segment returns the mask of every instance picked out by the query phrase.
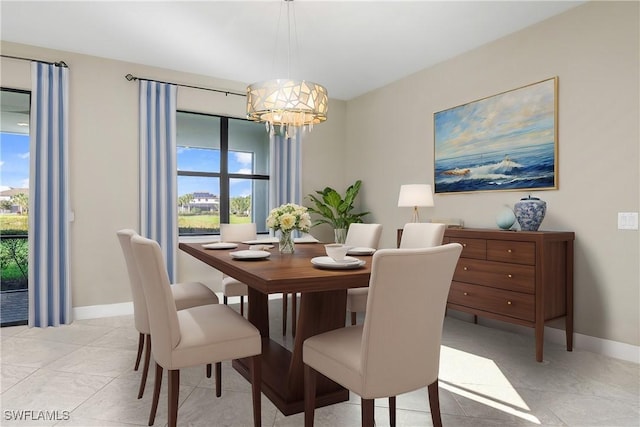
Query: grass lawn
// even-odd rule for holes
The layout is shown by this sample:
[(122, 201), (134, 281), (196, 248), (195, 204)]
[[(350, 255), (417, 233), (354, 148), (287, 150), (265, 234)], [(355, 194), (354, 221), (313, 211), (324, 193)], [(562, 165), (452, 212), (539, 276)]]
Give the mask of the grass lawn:
[(28, 215), (10, 214), (0, 214), (0, 230), (19, 230), (24, 231), (28, 230)]

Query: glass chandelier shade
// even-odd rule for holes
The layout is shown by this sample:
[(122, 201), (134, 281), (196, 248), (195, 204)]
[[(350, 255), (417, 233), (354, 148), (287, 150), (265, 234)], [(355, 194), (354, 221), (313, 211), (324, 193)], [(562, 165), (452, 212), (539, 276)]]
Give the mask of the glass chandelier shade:
[(310, 130), (314, 124), (323, 122), (327, 119), (328, 103), (328, 92), (323, 86), (313, 82), (303, 80), (281, 79), (275, 79), (252, 84), (247, 87), (247, 117), (251, 120), (265, 123), (268, 132), (272, 135), (275, 130), (275, 126), (279, 126), (281, 131), (287, 137), (294, 137), (299, 129), (306, 127)]

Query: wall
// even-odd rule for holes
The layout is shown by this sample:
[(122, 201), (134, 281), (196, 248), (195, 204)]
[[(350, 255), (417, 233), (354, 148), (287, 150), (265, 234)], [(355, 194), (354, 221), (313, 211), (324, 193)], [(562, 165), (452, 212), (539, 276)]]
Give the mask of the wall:
[[(245, 84), (72, 53), (2, 42), (2, 54), (51, 61), (64, 61), (70, 67), (70, 189), (71, 207), (75, 214), (70, 233), (72, 301), (73, 307), (80, 307), (111, 304), (131, 301), (131, 297), (122, 254), (114, 232), (122, 228), (138, 228), (138, 83), (126, 81), (124, 76), (129, 73), (141, 77), (198, 86), (244, 92)], [(328, 122), (315, 127), (305, 138), (303, 157), (303, 170), (307, 169), (303, 183), (303, 195), (325, 185), (341, 185), (343, 176), (342, 156), (334, 156), (330, 153), (341, 152), (344, 142), (344, 101), (330, 101)], [(245, 117), (246, 98), (180, 87), (178, 91), (178, 109), (189, 111)], [(220, 274), (202, 263), (181, 252), (178, 262), (179, 280), (201, 280), (216, 290), (220, 289)], [(7, 88), (30, 89), (30, 66), (28, 62), (5, 58), (1, 58), (2, 71), (0, 85)]]
[[(551, 230), (572, 230), (576, 232), (575, 276), (575, 329), (578, 333), (639, 346), (639, 232), (616, 230), (616, 212), (639, 211), (639, 35), (637, 2), (591, 2), (544, 22), (423, 71), (348, 102), (330, 101), (329, 121), (314, 128), (304, 141), (304, 195), (328, 185), (342, 190), (357, 179), (364, 180), (359, 207), (373, 213), (367, 220), (384, 224), (382, 246), (395, 246), (395, 230), (410, 219), (410, 209), (396, 207), (399, 187), (404, 183), (433, 182), (433, 113), (448, 108), (558, 75), (559, 79), (559, 190), (534, 193), (548, 202), (548, 213), (541, 228)], [(71, 202), (76, 218), (71, 228), (73, 306), (78, 307), (131, 301), (124, 266), (114, 232), (121, 227), (137, 228), (137, 84), (124, 80), (127, 73), (155, 79), (243, 91), (243, 84), (116, 61), (1, 42), (2, 53), (68, 63), (71, 71)], [(525, 192), (435, 195), (436, 207), (422, 210), (422, 217), (462, 217), (468, 227), (495, 227), (495, 215), (504, 204), (513, 205)], [(181, 88), (178, 97), (179, 108), (194, 111), (244, 116), (243, 99)], [(30, 83), (28, 63), (1, 58), (1, 86), (29, 89)], [(220, 278), (200, 262), (181, 255), (179, 262), (180, 280), (206, 280), (216, 289)], [(331, 238), (330, 229), (319, 227), (312, 232), (324, 241)]]
[[(617, 212), (639, 211), (639, 4), (635, 2), (591, 2), (517, 33), (489, 44), (350, 101), (347, 105), (347, 158), (346, 180), (363, 179), (363, 205), (374, 213), (369, 220), (384, 224), (383, 246), (395, 246), (396, 229), (410, 219), (410, 209), (397, 207), (397, 197), (401, 183), (433, 183), (433, 113), (442, 110), (555, 76), (559, 76), (559, 189), (533, 193), (547, 202), (549, 209), (540, 229), (553, 230), (573, 230), (576, 234), (575, 273), (575, 332), (640, 346), (639, 327), (640, 288), (638, 231), (617, 230)], [(463, 218), (465, 226), (496, 228), (495, 218), (502, 205), (512, 205), (529, 192), (487, 192), (435, 196), (435, 207), (421, 210), (422, 217)], [(563, 321), (551, 323), (563, 329)]]

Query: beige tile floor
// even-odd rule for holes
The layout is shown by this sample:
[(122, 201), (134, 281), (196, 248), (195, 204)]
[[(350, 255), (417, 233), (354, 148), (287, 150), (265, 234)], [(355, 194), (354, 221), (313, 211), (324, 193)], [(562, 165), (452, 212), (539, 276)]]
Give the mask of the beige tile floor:
[[(532, 338), (447, 317), (445, 321), (440, 372), (440, 398), (444, 426), (456, 427), (509, 426), (592, 426), (611, 427), (640, 425), (640, 365), (584, 351), (566, 352), (561, 346), (546, 344), (544, 363), (535, 363)], [(151, 374), (143, 399), (136, 399), (140, 372), (132, 371), (138, 342), (131, 315), (117, 317), (77, 321), (66, 327), (42, 329), (21, 326), (1, 328), (1, 401), (0, 426), (146, 426), (153, 383)], [(205, 378), (204, 367), (186, 369), (181, 376), (179, 424), (186, 426), (248, 426), (252, 424), (250, 385), (225, 362), (223, 368), (223, 396), (215, 398), (213, 379)], [(397, 397), (398, 426), (432, 426), (426, 390), (423, 389)], [(359, 397), (351, 394), (351, 401), (316, 410), (316, 427), (360, 426)], [(267, 398), (263, 397), (262, 426), (303, 426), (303, 415), (283, 416)], [(281, 301), (272, 299), (272, 335), (281, 337)], [(378, 426), (388, 425), (387, 400), (376, 400), (376, 421)], [(165, 379), (155, 426), (166, 426), (166, 383)], [(58, 420), (15, 421), (20, 412), (37, 417), (52, 416)], [(285, 345), (291, 346), (291, 335), (281, 339)]]

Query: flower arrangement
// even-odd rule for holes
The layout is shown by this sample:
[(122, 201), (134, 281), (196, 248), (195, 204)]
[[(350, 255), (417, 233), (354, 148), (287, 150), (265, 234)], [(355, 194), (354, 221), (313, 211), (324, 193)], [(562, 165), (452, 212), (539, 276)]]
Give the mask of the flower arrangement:
[(309, 232), (311, 225), (311, 219), (306, 207), (301, 206), (289, 203), (280, 206), (271, 210), (266, 222), (267, 227), (274, 230), (280, 230), (279, 247), (280, 252), (285, 253), (293, 253), (295, 250), (294, 242), (291, 234), (293, 230), (298, 230), (302, 232)]
[(268, 228), (285, 232), (290, 232), (294, 230), (298, 230), (302, 232), (309, 232), (311, 225), (311, 219), (306, 207), (297, 205), (298, 204), (287, 203), (271, 210), (267, 219), (266, 222)]

